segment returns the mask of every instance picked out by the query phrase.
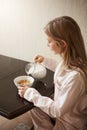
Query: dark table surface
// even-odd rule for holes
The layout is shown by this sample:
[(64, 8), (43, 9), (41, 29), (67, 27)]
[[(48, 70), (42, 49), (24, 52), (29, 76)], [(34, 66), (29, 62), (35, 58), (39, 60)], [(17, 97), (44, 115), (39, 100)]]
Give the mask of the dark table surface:
[[(34, 107), (35, 106), (31, 103), (20, 97), (18, 94), (16, 86), (15, 86), (13, 81), (15, 77), (22, 75), (26, 75), (25, 71), (25, 67), (28, 62), (26, 61), (21, 60), (6, 56), (0, 55), (0, 115), (1, 115), (9, 119), (12, 119), (28, 111)], [(48, 69), (47, 70), (47, 74), (45, 78), (38, 80), (40, 79), (35, 79), (35, 81), (32, 87), (36, 88), (42, 95), (49, 96), (53, 93), (53, 72)], [(44, 85), (45, 83), (46, 85), (46, 86)]]

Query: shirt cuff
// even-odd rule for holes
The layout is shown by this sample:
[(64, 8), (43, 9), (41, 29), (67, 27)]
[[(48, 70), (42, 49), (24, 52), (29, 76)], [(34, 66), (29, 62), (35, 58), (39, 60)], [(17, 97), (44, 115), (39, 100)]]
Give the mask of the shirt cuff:
[(41, 95), (36, 89), (32, 88), (28, 88), (25, 92), (24, 97), (25, 99), (31, 102), (33, 102), (33, 99), (34, 101), (37, 96), (41, 96)]

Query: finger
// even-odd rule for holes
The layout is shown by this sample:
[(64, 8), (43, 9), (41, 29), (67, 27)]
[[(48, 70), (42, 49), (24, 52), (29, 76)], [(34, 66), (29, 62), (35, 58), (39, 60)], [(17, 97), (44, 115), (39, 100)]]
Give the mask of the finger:
[(18, 91), (19, 96), (22, 92), (22, 90), (18, 90)]
[(38, 57), (37, 56), (34, 60), (36, 63), (38, 61)]
[(36, 56), (35, 59), (36, 60), (40, 57), (38, 56)]
[(34, 57), (34, 59), (38, 59), (39, 55), (38, 55)]
[(39, 58), (35, 59), (35, 62), (39, 62), (40, 63), (42, 58), (41, 57), (37, 57)]
[(18, 93), (20, 96), (21, 97), (23, 97), (23, 94), (21, 90), (19, 90)]
[(20, 89), (20, 86), (16, 87), (19, 89)]
[(20, 87), (19, 85), (18, 90), (24, 90), (23, 86)]

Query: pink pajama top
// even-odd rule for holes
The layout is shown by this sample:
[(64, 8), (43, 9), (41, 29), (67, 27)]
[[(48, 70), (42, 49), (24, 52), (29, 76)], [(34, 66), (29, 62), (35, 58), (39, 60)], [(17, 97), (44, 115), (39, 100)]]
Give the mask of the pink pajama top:
[(62, 60), (57, 66), (56, 62), (53, 61), (49, 59), (45, 59), (43, 63), (46, 67), (54, 71), (55, 71), (54, 76), (54, 99), (52, 100), (51, 98), (43, 96), (39, 93), (36, 89), (32, 88), (27, 89), (24, 95), (24, 98), (31, 102), (33, 102), (35, 106), (36, 106), (49, 115), (50, 117), (55, 118), (58, 122), (58, 130), (87, 130), (87, 85), (85, 81), (85, 77), (82, 71), (78, 68), (77, 68), (74, 70), (72, 70), (63, 65), (63, 64)]

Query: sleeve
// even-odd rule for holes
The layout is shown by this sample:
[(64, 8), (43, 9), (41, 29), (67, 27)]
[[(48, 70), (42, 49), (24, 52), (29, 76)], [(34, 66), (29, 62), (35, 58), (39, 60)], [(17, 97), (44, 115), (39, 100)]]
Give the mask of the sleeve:
[(58, 106), (57, 106), (59, 109), (59, 113), (60, 111), (59, 116), (61, 116), (68, 112), (72, 110), (79, 99), (83, 93), (85, 88), (84, 85), (83, 79), (82, 78), (78, 76), (75, 76), (69, 79), (67, 77), (67, 80), (64, 86), (63, 87), (63, 88), (60, 93), (60, 95), (58, 99)]
[(58, 63), (56, 60), (48, 58), (45, 58), (42, 64), (43, 65), (47, 68), (53, 71), (55, 71), (56, 67), (57, 67)]
[(35, 106), (39, 107), (39, 108), (50, 116), (52, 117), (56, 117), (57, 118), (71, 110), (73, 106), (74, 106), (78, 99), (80, 94), (81, 94), (83, 86), (81, 80), (79, 80), (79, 79), (75, 77), (75, 79), (71, 79), (68, 83), (67, 82), (65, 87), (64, 85), (64, 89), (60, 91), (60, 94), (59, 94), (57, 99), (55, 101), (51, 99), (48, 97), (42, 96), (38, 91), (33, 88), (31, 88), (27, 89), (24, 95), (24, 98), (33, 103), (34, 103)]

